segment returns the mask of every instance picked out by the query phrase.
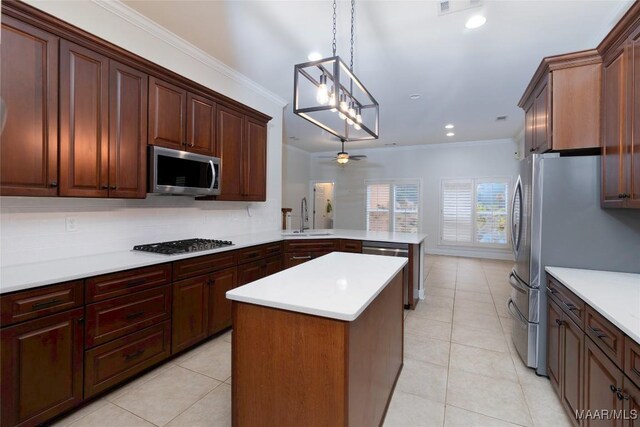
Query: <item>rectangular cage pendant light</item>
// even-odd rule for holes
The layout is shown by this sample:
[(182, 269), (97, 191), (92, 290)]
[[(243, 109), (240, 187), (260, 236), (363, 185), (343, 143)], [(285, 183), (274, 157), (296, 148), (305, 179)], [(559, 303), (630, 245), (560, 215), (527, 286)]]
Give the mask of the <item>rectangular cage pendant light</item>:
[(379, 138), (379, 104), (338, 55), (314, 61), (307, 62), (295, 65), (294, 86), (294, 114), (298, 115), (344, 141), (370, 140)]

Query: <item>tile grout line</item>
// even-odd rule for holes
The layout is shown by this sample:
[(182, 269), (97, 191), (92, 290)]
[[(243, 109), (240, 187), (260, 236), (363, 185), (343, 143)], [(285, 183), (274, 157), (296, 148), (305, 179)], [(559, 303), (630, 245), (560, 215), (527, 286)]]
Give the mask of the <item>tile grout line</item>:
[(456, 307), (455, 303), (456, 299), (457, 281), (458, 271), (459, 265), (459, 260), (460, 259), (456, 258), (456, 276), (454, 284), (453, 308), (451, 315), (451, 330), (449, 336), (449, 354), (447, 370), (447, 377), (445, 387), (445, 397), (443, 417), (442, 423), (443, 427), (444, 427), (446, 420), (446, 415), (448, 402), (449, 386), (448, 388), (451, 371), (451, 361), (452, 353), (451, 355), (452, 345), (453, 320), (455, 313)]

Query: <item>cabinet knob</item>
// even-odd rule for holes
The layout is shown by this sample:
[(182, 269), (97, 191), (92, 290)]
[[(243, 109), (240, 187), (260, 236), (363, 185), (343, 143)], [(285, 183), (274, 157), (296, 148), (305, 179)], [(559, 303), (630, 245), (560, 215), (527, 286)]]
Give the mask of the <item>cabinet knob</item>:
[(195, 143), (190, 143), (189, 145), (190, 147), (194, 147), (195, 145)]
[(110, 189), (112, 190), (116, 190), (117, 188), (117, 186), (115, 185), (111, 185)]
[(532, 153), (536, 151), (536, 148), (532, 148), (528, 151)]
[(108, 189), (110, 187), (106, 184), (104, 184), (100, 186), (102, 187), (100, 188), (104, 189)]
[(54, 188), (58, 186), (58, 185), (57, 181), (53, 181), (50, 183), (50, 187)]

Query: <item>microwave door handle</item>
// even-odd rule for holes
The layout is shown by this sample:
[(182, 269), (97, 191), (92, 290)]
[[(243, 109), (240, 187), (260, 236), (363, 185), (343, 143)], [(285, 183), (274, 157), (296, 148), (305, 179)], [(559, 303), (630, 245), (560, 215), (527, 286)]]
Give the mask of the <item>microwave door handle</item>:
[(212, 192), (214, 188), (216, 180), (216, 174), (214, 162), (211, 160), (209, 160), (209, 164), (211, 168), (212, 174), (212, 181), (209, 190), (209, 192)]

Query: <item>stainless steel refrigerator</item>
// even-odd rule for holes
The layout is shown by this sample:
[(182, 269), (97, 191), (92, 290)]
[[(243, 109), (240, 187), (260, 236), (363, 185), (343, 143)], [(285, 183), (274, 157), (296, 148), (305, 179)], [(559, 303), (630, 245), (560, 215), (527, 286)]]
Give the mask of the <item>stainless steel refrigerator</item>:
[(640, 273), (640, 210), (600, 209), (600, 156), (561, 157), (557, 154), (532, 155), (521, 161), (519, 177), (513, 192), (511, 212), (511, 233), (515, 264), (509, 278), (512, 290), (507, 306), (513, 320), (512, 339), (518, 353), (526, 365), (535, 369), (539, 375), (547, 375), (546, 347), (547, 311), (545, 266), (555, 266)]

